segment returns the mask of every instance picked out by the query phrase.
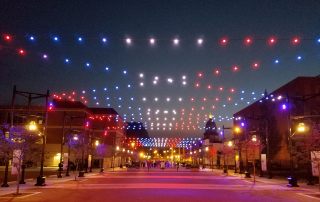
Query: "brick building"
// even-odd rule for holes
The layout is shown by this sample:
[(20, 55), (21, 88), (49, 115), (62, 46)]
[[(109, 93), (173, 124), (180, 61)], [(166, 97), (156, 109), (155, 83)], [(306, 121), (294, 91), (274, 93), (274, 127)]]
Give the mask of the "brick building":
[[(115, 155), (115, 150), (117, 146), (121, 146), (122, 141), (125, 137), (124, 128), (124, 123), (121, 116), (112, 108), (91, 108), (78, 101), (71, 101), (54, 99), (52, 102), (52, 108), (48, 113), (46, 138), (45, 161), (44, 166), (58, 166), (61, 158), (66, 160), (70, 150), (69, 160), (73, 162), (82, 159), (90, 167), (91, 164), (89, 159), (91, 159), (93, 165), (98, 166), (96, 161), (104, 159), (104, 167), (110, 167), (113, 163), (116, 167), (122, 162)], [(44, 129), (45, 108), (38, 106), (31, 106), (29, 109), (25, 106), (14, 106), (14, 114), (13, 125), (24, 125), (28, 122), (30, 118), (36, 121), (39, 126), (40, 131)], [(1, 124), (10, 124), (11, 111), (11, 107), (3, 106), (0, 109), (0, 118)], [(72, 147), (75, 143), (79, 144), (77, 148)], [(75, 137), (77, 137), (78, 142), (75, 142)], [(99, 150), (103, 144), (104, 148)]]
[[(298, 77), (269, 94), (265, 93), (263, 98), (250, 105), (238, 112), (234, 114), (234, 126), (242, 127), (241, 134), (235, 134), (235, 138), (238, 143), (238, 148), (240, 156), (240, 161), (244, 166), (255, 160), (259, 163), (261, 153), (266, 154), (268, 171), (281, 171), (285, 172), (290, 170), (291, 165), (297, 171), (304, 173), (310, 172), (310, 146), (307, 145), (308, 139), (320, 136), (320, 76), (314, 77)], [(298, 132), (296, 128), (299, 123), (308, 126), (308, 130), (302, 134)], [(257, 138), (259, 143), (257, 148), (250, 149), (250, 142), (253, 137)], [(311, 149), (320, 150), (320, 144), (318, 148), (314, 147)], [(292, 151), (290, 148), (290, 141), (292, 141)]]

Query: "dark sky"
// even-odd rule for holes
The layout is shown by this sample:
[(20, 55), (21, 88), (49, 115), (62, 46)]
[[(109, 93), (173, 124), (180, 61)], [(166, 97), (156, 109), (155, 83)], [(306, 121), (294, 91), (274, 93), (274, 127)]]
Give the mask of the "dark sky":
[[(10, 101), (12, 87), (15, 83), (19, 90), (44, 92), (48, 89), (59, 95), (77, 93), (71, 97), (88, 101), (89, 106), (114, 107), (126, 120), (143, 121), (151, 135), (186, 135), (199, 136), (209, 115), (213, 115), (219, 126), (231, 123), (232, 114), (260, 98), (265, 89), (270, 92), (298, 76), (315, 76), (320, 74), (320, 43), (316, 41), (320, 36), (320, 1), (305, 0), (243, 1), (163, 1), (37, 1), (0, 1), (0, 62), (1, 72), (0, 79), (1, 103), (5, 104)], [(266, 42), (272, 35), (278, 41), (270, 47)], [(242, 41), (249, 36), (254, 42), (247, 47)], [(221, 46), (218, 41), (224, 37), (228, 39), (227, 46)], [(156, 38), (156, 46), (151, 46), (147, 42), (150, 37)], [(172, 41), (176, 36), (180, 41), (179, 46), (174, 46)], [(200, 47), (195, 42), (200, 36), (204, 41)], [(290, 42), (295, 37), (299, 37), (299, 43), (295, 45)], [(125, 43), (126, 36), (133, 40), (131, 46)], [(26, 52), (22, 57), (16, 52), (21, 48)], [(187, 86), (182, 85), (182, 76), (186, 76)], [(231, 70), (235, 65), (240, 68), (237, 73)], [(4, 38), (7, 33), (12, 37), (8, 42)], [(59, 42), (53, 42), (53, 36), (59, 36)], [(160, 77), (157, 85), (153, 85), (156, 76)], [(217, 67), (221, 73), (218, 77), (214, 73)], [(174, 79), (172, 84), (167, 82), (168, 77)], [(259, 64), (257, 69), (251, 68), (254, 63)], [(106, 44), (101, 41), (104, 36), (107, 40)], [(77, 41), (78, 37), (82, 37), (82, 42)], [(144, 78), (139, 78), (140, 73), (144, 74)], [(36, 40), (30, 41), (31, 35)], [(88, 68), (85, 63), (91, 63)], [(69, 58), (69, 63), (64, 62)], [(144, 86), (139, 86), (142, 81)], [(218, 90), (223, 86), (223, 91)]]

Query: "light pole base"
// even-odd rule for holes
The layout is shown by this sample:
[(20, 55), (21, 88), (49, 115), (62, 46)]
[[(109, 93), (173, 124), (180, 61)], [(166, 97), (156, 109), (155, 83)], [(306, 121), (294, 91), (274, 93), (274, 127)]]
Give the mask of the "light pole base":
[(246, 171), (243, 173), (245, 174), (245, 178), (251, 178), (250, 172)]
[(287, 186), (290, 187), (299, 187), (299, 185), (297, 183), (298, 180), (294, 177), (291, 176), (286, 179), (288, 179), (288, 183)]
[(84, 175), (85, 171), (79, 171), (79, 173), (78, 177), (84, 177)]
[(46, 186), (45, 181), (45, 177), (43, 176), (39, 176), (37, 177), (37, 181), (35, 185), (36, 186)]
[(8, 183), (4, 183), (0, 186), (3, 187), (9, 187), (9, 184)]

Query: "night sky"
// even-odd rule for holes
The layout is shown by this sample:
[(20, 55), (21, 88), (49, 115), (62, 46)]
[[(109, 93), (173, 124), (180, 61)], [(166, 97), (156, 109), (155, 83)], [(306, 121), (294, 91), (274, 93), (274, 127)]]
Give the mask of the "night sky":
[[(30, 1), (0, 1), (0, 64), (1, 70), (0, 79), (1, 105), (10, 103), (12, 88), (15, 83), (20, 90), (45, 93), (48, 88), (57, 97), (84, 101), (90, 106), (115, 108), (126, 121), (143, 121), (151, 136), (202, 136), (205, 123), (211, 113), (219, 127), (232, 124), (232, 114), (260, 99), (266, 88), (269, 93), (298, 76), (316, 76), (320, 74), (320, 1), (305, 0), (271, 1), (151, 1), (73, 1)], [(150, 38), (154, 38), (155, 44), (150, 44)], [(175, 45), (173, 39), (178, 39), (179, 43)], [(130, 37), (131, 44), (126, 43)]]

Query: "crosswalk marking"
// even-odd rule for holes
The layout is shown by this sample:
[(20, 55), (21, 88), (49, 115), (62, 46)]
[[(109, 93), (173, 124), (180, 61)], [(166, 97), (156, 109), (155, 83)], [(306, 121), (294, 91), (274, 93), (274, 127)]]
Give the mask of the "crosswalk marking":
[(286, 187), (277, 186), (273, 185), (254, 185), (249, 187), (245, 185), (228, 185), (210, 184), (206, 183), (202, 184), (180, 183), (123, 183), (91, 184), (82, 184), (74, 183), (74, 184), (52, 185), (54, 186), (42, 187), (45, 189), (195, 189), (218, 190), (246, 190), (250, 191), (255, 190), (291, 190)]

